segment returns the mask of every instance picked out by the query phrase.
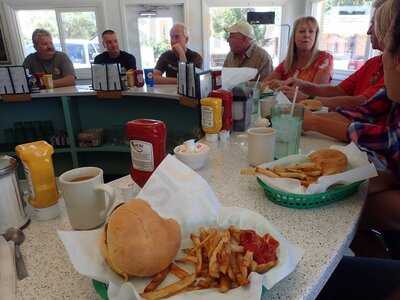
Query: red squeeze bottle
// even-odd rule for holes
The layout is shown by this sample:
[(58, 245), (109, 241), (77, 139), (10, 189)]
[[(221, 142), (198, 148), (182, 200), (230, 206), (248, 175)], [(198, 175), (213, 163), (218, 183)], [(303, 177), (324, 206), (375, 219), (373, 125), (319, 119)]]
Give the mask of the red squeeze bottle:
[(144, 85), (144, 79), (143, 70), (136, 70), (134, 71), (135, 85), (137, 87), (143, 87)]
[(233, 116), (232, 112), (233, 100), (233, 96), (232, 92), (226, 90), (220, 89), (218, 90), (214, 90), (210, 92), (209, 97), (214, 97), (222, 99), (223, 112), (222, 121), (222, 130), (225, 130), (229, 131), (232, 129), (233, 123)]
[(211, 70), (212, 82), (212, 89), (215, 90), (220, 89), (222, 84), (222, 71), (220, 70), (213, 70), (212, 72)]
[(126, 123), (126, 135), (130, 144), (132, 163), (130, 170), (131, 178), (141, 187), (143, 187), (153, 172), (162, 161), (166, 155), (166, 138), (167, 132), (165, 124), (162, 121), (149, 119), (137, 119)]

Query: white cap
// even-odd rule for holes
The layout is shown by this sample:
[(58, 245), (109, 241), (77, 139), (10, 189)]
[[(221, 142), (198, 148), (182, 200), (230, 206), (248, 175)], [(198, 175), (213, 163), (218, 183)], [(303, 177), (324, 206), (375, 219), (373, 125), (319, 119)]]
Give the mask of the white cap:
[(225, 31), (229, 33), (240, 33), (245, 36), (250, 37), (248, 38), (254, 39), (254, 33), (253, 28), (248, 22), (242, 21), (230, 26), (232, 27), (225, 28)]
[(207, 133), (205, 136), (206, 141), (211, 142), (217, 142), (218, 140), (218, 134), (211, 134)]

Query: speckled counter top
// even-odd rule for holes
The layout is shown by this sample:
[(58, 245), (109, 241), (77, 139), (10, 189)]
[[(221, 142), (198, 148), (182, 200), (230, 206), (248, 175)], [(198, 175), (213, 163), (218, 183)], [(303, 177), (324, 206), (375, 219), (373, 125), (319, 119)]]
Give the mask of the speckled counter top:
[[(314, 299), (318, 294), (342, 257), (353, 237), (365, 196), (366, 186), (363, 186), (357, 194), (341, 202), (318, 209), (298, 210), (281, 207), (267, 200), (263, 192), (254, 178), (240, 175), (240, 169), (248, 166), (246, 159), (246, 151), (239, 139), (232, 137), (229, 142), (211, 144), (210, 158), (207, 165), (199, 172), (209, 183), (221, 201), (223, 205), (244, 207), (255, 211), (263, 215), (277, 227), (287, 239), (301, 247), (305, 252), (296, 270), (267, 293), (267, 299)], [(57, 236), (56, 229), (68, 229), (70, 225), (64, 211), (58, 219), (47, 222), (33, 222), (25, 230), (27, 239), (21, 247), (30, 277), (17, 283), (17, 299), (98, 299), (90, 280), (77, 274), (68, 259), (66, 252)], [(306, 153), (311, 150), (327, 147), (335, 142), (318, 136), (307, 135), (302, 138), (302, 151)], [(117, 187), (123, 181), (131, 180), (128, 176), (111, 183)]]
[[(179, 99), (177, 92), (177, 85), (156, 85), (152, 88), (148, 88), (145, 84), (145, 86), (141, 88), (134, 87), (124, 91), (122, 91), (122, 95), (127, 96), (144, 96), (161, 98), (177, 100)], [(67, 96), (91, 96), (96, 95), (96, 92), (91, 89), (89, 85), (78, 85), (66, 87), (56, 88), (48, 90), (42, 90), (38, 93), (31, 94), (33, 98), (47, 98)]]

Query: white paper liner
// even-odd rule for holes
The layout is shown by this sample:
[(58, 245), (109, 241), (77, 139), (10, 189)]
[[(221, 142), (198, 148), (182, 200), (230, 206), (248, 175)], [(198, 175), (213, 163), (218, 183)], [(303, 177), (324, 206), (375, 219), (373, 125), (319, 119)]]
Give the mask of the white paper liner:
[[(301, 185), (300, 181), (296, 179), (286, 178), (272, 178), (258, 173), (257, 176), (266, 184), (280, 190), (291, 193), (298, 194), (314, 194), (326, 192), (329, 187), (336, 184), (349, 184), (378, 176), (375, 166), (369, 162), (367, 154), (362, 152), (353, 142), (345, 146), (340, 146), (334, 145), (329, 148), (340, 150), (347, 156), (348, 162), (348, 169), (344, 172), (338, 174), (326, 176), (321, 176), (316, 183), (311, 184), (307, 188)], [(309, 161), (307, 155), (291, 155), (278, 160), (260, 165), (260, 167), (269, 168), (279, 165), (286, 165), (294, 163), (299, 163)]]
[[(226, 228), (230, 225), (235, 225), (242, 229), (255, 229), (260, 236), (268, 232), (281, 243), (278, 249), (278, 265), (264, 275), (256, 274), (251, 274), (251, 282), (248, 286), (235, 289), (221, 295), (216, 289), (205, 290), (175, 295), (169, 299), (260, 299), (263, 284), (268, 288), (272, 287), (295, 269), (302, 255), (302, 250), (285, 239), (275, 227), (259, 214), (243, 208), (229, 207), (221, 207), (218, 200), (210, 187), (202, 177), (172, 156), (168, 155), (153, 174), (137, 197), (147, 200), (153, 208), (163, 217), (172, 217), (180, 223), (183, 236), (181, 248), (190, 246), (189, 233), (196, 232), (200, 226), (216, 226)], [(110, 300), (122, 300), (127, 298), (121, 296), (120, 288), (123, 283), (122, 279), (112, 271), (104, 260), (98, 247), (101, 229), (89, 231), (58, 231), (59, 237), (63, 242), (74, 268), (82, 275), (110, 284), (108, 291)], [(131, 282), (140, 293), (151, 278), (133, 278)], [(177, 280), (173, 275), (169, 275), (162, 286)], [(131, 299), (140, 299), (137, 292), (132, 291)], [(180, 251), (178, 257), (183, 255)]]

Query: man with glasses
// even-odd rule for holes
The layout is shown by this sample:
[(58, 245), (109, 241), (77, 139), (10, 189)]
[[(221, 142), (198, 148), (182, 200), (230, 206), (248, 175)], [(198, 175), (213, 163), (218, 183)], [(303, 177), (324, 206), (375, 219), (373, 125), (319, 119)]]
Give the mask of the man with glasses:
[[(159, 58), (154, 69), (154, 77), (155, 83), (162, 84), (177, 84), (178, 63), (181, 62), (194, 63), (195, 67), (202, 69), (203, 59), (198, 53), (187, 48), (187, 44), (189, 39), (187, 29), (185, 25), (180, 23), (177, 23), (171, 28), (170, 33), (170, 39), (171, 49), (163, 53)], [(166, 77), (161, 76), (165, 73)]]
[(249, 23), (245, 22), (238, 22), (225, 30), (229, 33), (228, 42), (231, 50), (228, 54), (224, 62), (224, 67), (246, 67), (258, 69), (257, 77), (260, 75), (260, 80), (262, 80), (272, 72), (273, 68), (272, 60), (269, 54), (262, 48), (255, 43), (253, 29)]

